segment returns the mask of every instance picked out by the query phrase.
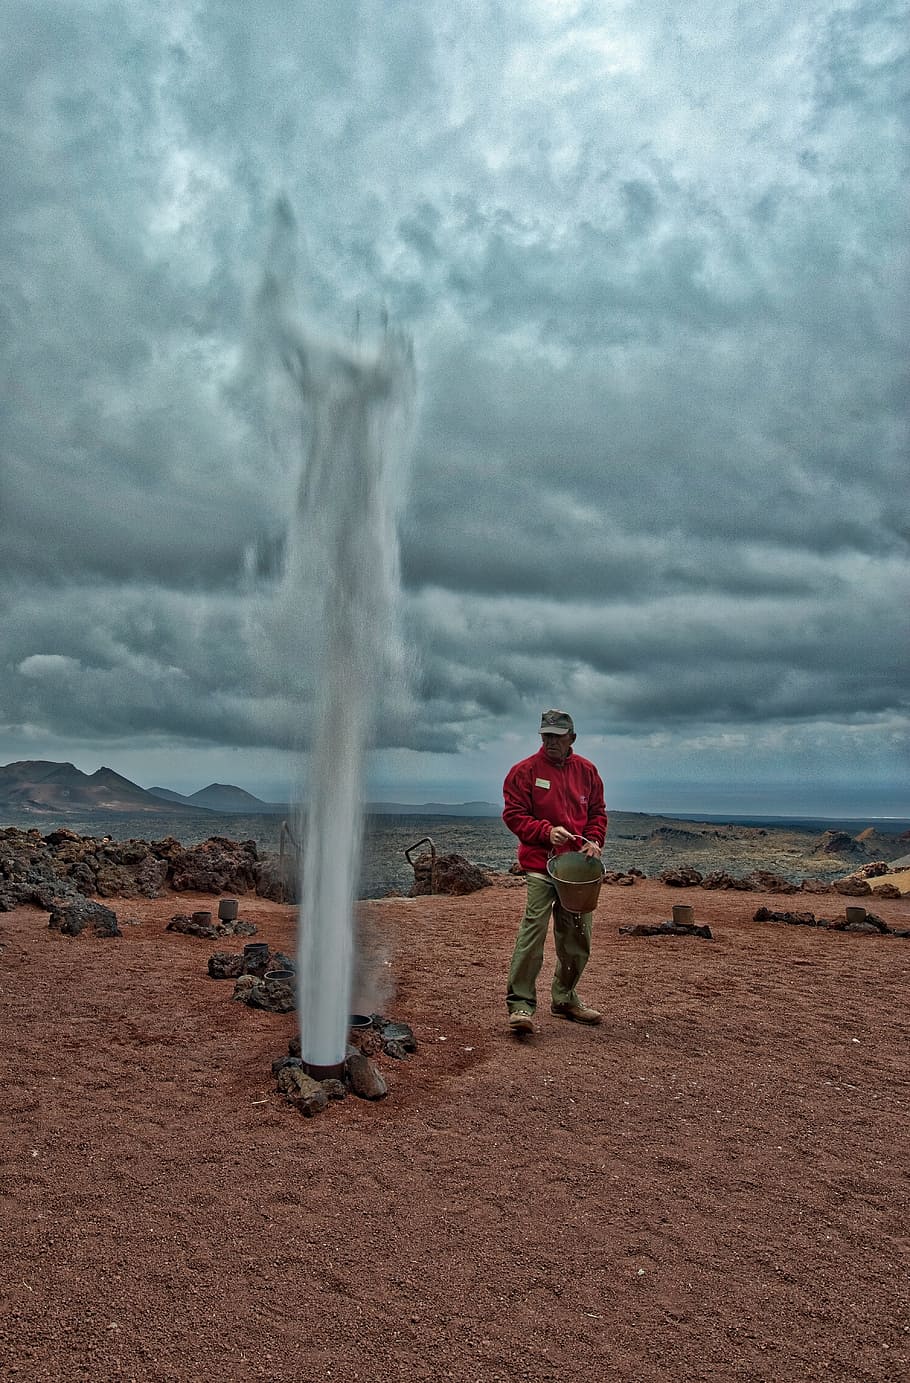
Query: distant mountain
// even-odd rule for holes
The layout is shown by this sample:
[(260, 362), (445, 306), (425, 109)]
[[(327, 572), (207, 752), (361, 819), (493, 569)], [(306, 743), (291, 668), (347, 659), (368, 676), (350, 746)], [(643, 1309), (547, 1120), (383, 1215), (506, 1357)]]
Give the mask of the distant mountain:
[(157, 786), (154, 786), (146, 790), (152, 795), (169, 802), (178, 803), (182, 805), (189, 805), (189, 798), (173, 790)]
[(210, 810), (222, 813), (259, 813), (285, 810), (278, 804), (267, 803), (238, 786), (214, 783), (190, 795), (187, 800), (190, 804), (201, 806)]
[(366, 809), (368, 813), (379, 815), (459, 816), (470, 817), (501, 816), (501, 807), (485, 801), (473, 801), (459, 804), (432, 802), (418, 804), (387, 802), (368, 802)]
[(38, 816), (83, 815), (87, 812), (112, 813), (157, 813), (180, 809), (177, 804), (170, 804), (105, 766), (88, 776), (72, 764), (47, 761), (21, 761), (0, 767), (0, 810), (6, 808)]
[(214, 783), (190, 795), (184, 795), (163, 787), (155, 786), (148, 789), (149, 793), (166, 801), (179, 804), (189, 809), (203, 809), (227, 815), (285, 814), (288, 810), (287, 804), (266, 802), (236, 785)]
[[(224, 814), (286, 814), (290, 809), (288, 803), (268, 802), (235, 785), (213, 784), (187, 796), (166, 788), (152, 787), (147, 791), (165, 800), (191, 808), (201, 807)], [(366, 805), (366, 813), (374, 815), (400, 815), (478, 817), (499, 816), (501, 809), (493, 804), (481, 800), (459, 804), (431, 802), (421, 804), (388, 802), (371, 802)]]

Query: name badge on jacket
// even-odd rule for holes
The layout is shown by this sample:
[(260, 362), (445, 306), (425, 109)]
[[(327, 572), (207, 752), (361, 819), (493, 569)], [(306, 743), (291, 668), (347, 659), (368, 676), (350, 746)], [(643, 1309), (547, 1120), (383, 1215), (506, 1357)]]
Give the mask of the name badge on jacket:
[(545, 789), (549, 789), (551, 785), (549, 780), (545, 780), (541, 778), (537, 778), (535, 781), (535, 787)]

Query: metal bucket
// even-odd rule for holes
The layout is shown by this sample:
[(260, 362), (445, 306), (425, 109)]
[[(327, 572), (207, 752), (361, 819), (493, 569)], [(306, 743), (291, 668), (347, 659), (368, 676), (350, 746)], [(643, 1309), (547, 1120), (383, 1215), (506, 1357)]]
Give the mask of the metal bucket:
[(576, 914), (591, 913), (597, 906), (605, 870), (602, 860), (575, 851), (549, 857), (547, 872), (554, 885), (561, 905), (566, 911)]

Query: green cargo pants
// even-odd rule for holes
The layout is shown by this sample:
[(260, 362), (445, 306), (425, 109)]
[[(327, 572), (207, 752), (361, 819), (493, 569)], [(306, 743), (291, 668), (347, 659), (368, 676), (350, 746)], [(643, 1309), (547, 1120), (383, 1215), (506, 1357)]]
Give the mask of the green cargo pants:
[(529, 875), (527, 879), (527, 902), (514, 947), (508, 979), (507, 1006), (510, 1013), (520, 1010), (536, 1011), (536, 981), (543, 962), (544, 948), (551, 912), (553, 917), (553, 930), (557, 961), (551, 991), (553, 1004), (579, 1004), (576, 987), (590, 955), (593, 913), (573, 914), (561, 907), (554, 885), (542, 876)]

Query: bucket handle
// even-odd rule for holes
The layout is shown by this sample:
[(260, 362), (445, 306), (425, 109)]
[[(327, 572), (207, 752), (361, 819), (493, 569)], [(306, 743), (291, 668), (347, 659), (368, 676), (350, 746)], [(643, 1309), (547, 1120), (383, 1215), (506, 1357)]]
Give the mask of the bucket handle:
[[(591, 840), (576, 832), (573, 840), (580, 841), (584, 844), (590, 844), (595, 846), (601, 852), (603, 847), (598, 845), (596, 841)], [(557, 852), (551, 847), (548, 858), (558, 858)]]

